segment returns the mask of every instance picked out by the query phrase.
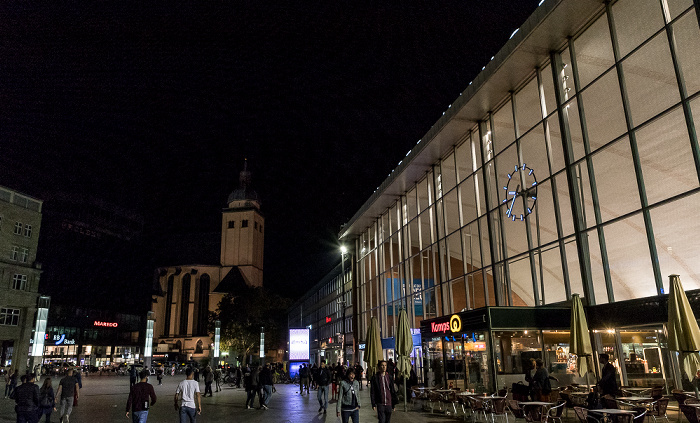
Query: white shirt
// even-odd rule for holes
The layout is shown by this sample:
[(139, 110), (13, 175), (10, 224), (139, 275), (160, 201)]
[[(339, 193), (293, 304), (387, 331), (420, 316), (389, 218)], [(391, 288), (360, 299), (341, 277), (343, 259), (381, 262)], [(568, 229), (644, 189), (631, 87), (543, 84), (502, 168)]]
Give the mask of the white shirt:
[(199, 385), (197, 381), (193, 380), (188, 380), (186, 379), (180, 382), (176, 390), (176, 394), (181, 394), (181, 406), (184, 407), (196, 408), (194, 397), (194, 393), (200, 393)]

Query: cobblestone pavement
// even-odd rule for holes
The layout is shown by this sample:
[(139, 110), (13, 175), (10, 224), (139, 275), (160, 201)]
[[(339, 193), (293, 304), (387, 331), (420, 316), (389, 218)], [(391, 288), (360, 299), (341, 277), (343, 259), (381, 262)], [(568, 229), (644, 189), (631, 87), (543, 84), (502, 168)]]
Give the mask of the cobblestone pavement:
[[(316, 413), (319, 407), (315, 391), (311, 391), (311, 395), (300, 395), (296, 385), (275, 385), (277, 391), (272, 397), (269, 410), (245, 409), (245, 390), (224, 385), (224, 389), (213, 396), (202, 399), (202, 414), (198, 419), (198, 423), (215, 422), (235, 422), (256, 423), (260, 422), (291, 423), (301, 422), (318, 423), (336, 423), (341, 421), (335, 414), (335, 402), (328, 405), (328, 414)], [(74, 408), (70, 418), (70, 423), (88, 423), (131, 422), (125, 418), (125, 406), (129, 390), (129, 378), (125, 376), (92, 376), (84, 377), (78, 406)], [(184, 376), (177, 375), (173, 377), (167, 376), (163, 379), (163, 385), (158, 386), (155, 377), (151, 378), (158, 398), (157, 403), (151, 408), (148, 418), (149, 423), (179, 422), (173, 403), (175, 388)], [(409, 423), (420, 422), (439, 423), (460, 421), (454, 417), (417, 411), (403, 412), (402, 404), (392, 416), (392, 423)], [(377, 421), (376, 414), (372, 411), (369, 399), (369, 389), (361, 390), (360, 399), (362, 406), (359, 420), (364, 423)], [(7, 399), (0, 399), (0, 422), (15, 422), (14, 401)], [(58, 413), (54, 412), (51, 417), (51, 422), (58, 422)], [(53, 379), (54, 390), (58, 389), (58, 379)], [(200, 382), (200, 390), (204, 392), (204, 384)]]

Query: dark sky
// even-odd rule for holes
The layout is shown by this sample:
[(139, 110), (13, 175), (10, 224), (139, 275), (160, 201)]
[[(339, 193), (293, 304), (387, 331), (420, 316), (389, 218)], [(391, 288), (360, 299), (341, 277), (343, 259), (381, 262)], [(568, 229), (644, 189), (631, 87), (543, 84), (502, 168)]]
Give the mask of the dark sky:
[(397, 2), (313, 1), (254, 1), (36, 2), (8, 1), (0, 5), (0, 184), (40, 197), (59, 190), (97, 197), (139, 211), (146, 219), (146, 237), (155, 237), (165, 232), (219, 231), (220, 212), (230, 191), (236, 187), (244, 158), (248, 158), (254, 187), (262, 197), (266, 224), (265, 284), (293, 297), (314, 284), (338, 261), (337, 236), (341, 224), (346, 223), (384, 179), (537, 6), (537, 0), (442, 0)]

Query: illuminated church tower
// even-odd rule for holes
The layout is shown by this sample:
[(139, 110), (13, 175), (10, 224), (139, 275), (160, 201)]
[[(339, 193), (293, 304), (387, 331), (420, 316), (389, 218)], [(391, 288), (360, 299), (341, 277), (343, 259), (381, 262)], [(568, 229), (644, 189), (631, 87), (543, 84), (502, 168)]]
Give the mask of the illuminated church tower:
[(263, 283), (264, 218), (260, 211), (261, 203), (259, 196), (251, 187), (251, 174), (247, 169), (247, 160), (239, 177), (239, 186), (228, 196), (228, 206), (222, 212), (221, 252), (220, 261), (224, 274), (234, 266), (238, 267), (250, 286), (260, 287)]

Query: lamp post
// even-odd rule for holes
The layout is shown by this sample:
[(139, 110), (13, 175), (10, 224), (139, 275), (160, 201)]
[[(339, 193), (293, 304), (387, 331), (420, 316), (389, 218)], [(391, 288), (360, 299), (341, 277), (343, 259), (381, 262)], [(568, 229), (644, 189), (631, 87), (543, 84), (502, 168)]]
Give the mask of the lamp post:
[(338, 302), (342, 308), (342, 327), (341, 350), (341, 363), (344, 364), (345, 360), (345, 351), (346, 321), (346, 315), (345, 292), (345, 277), (344, 266), (345, 254), (347, 253), (347, 249), (344, 245), (340, 247), (341, 253), (341, 297)]

